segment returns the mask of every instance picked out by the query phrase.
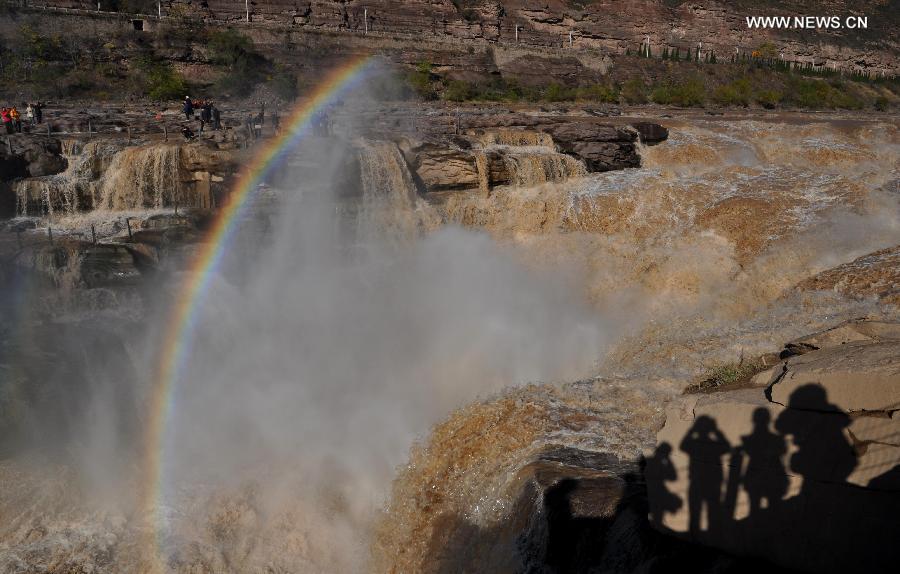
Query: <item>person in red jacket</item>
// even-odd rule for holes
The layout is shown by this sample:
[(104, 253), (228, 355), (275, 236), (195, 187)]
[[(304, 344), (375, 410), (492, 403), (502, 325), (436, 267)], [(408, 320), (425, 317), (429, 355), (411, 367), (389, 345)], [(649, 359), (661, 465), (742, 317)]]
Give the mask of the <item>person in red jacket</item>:
[(12, 124), (12, 120), (9, 108), (3, 107), (5, 108), (0, 109), (0, 117), (2, 120), (6, 133), (9, 134), (13, 133), (12, 130), (13, 126)]

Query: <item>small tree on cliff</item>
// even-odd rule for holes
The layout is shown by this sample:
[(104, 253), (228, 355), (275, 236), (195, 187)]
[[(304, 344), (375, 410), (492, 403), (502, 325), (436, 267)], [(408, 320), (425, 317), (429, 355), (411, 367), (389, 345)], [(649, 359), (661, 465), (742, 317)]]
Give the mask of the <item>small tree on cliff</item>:
[(233, 30), (229, 29), (222, 31), (216, 31), (211, 34), (209, 44), (211, 61), (224, 68), (224, 72), (217, 84), (220, 90), (240, 96), (249, 94), (265, 77), (270, 64), (266, 59), (255, 51), (252, 40)]

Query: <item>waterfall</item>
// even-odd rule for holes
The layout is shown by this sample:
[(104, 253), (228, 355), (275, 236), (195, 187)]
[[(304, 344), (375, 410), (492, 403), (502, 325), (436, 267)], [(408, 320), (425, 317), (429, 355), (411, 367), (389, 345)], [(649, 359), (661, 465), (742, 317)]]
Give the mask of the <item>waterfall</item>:
[(60, 141), (62, 154), (67, 161), (67, 168), (59, 174), (25, 179), (15, 183), (17, 214), (21, 216), (53, 215), (71, 215), (82, 209), (90, 209), (93, 181), (116, 150), (111, 145), (94, 142), (85, 143), (75, 139), (68, 139)]
[(119, 210), (150, 208), (159, 209), (177, 202), (181, 197), (182, 187), (179, 176), (180, 160), (180, 148), (176, 145), (153, 145), (128, 148), (117, 154), (103, 176), (94, 199), (94, 209)]
[(502, 129), (500, 130), (492, 130), (480, 135), (479, 140), (484, 147), (495, 145), (510, 146), (520, 146), (543, 147), (556, 151), (555, 144), (551, 135), (546, 133), (534, 131), (509, 129)]
[(531, 187), (545, 183), (562, 181), (575, 177), (584, 176), (587, 172), (583, 162), (565, 154), (554, 152), (548, 152), (546, 148), (530, 147), (523, 147), (518, 149), (510, 149), (504, 156), (510, 176), (510, 182), (521, 187)]
[(479, 183), (479, 188), (482, 194), (486, 197), (490, 194), (490, 175), (489, 171), (490, 167), (486, 153), (480, 150), (475, 150), (474, 154)]
[(550, 182), (557, 182), (586, 175), (587, 171), (582, 161), (557, 151), (552, 135), (535, 131), (507, 129), (489, 131), (479, 135), (478, 140), (482, 148), (473, 152), (479, 177), (479, 186), (484, 195), (488, 195), (490, 184), (489, 164), (487, 155), (488, 151), (499, 153), (505, 164), (509, 183), (519, 187), (530, 187)]
[(395, 238), (413, 238), (421, 231), (432, 229), (440, 224), (440, 219), (436, 212), (420, 198), (408, 167), (398, 147), (393, 142), (365, 141), (359, 151), (363, 197), (358, 224), (360, 233), (364, 236), (370, 236), (373, 230), (377, 229)]

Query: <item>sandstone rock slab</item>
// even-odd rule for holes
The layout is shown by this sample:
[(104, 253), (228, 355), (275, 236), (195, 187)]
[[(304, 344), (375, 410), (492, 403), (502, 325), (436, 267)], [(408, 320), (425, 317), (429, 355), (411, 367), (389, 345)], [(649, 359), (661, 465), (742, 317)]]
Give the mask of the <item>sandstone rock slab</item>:
[[(900, 346), (894, 341), (871, 343), (864, 341), (854, 341), (843, 345), (789, 358), (786, 363), (784, 373), (770, 388), (771, 401), (796, 409), (813, 410), (837, 410), (847, 413), (862, 411), (888, 411), (900, 408)], [(821, 386), (828, 395), (828, 405), (794, 396), (795, 390), (809, 384)]]

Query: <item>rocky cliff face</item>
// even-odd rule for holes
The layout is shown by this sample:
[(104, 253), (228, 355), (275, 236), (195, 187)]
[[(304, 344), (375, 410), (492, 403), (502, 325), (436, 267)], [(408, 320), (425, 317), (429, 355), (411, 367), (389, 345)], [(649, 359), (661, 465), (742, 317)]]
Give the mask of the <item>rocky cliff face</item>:
[[(243, 3), (224, 0), (170, 0), (163, 3), (163, 14), (229, 22), (250, 21), (259, 25), (334, 32), (368, 33), (372, 37), (409, 37), (417, 40), (480, 41), (535, 50), (557, 50), (576, 55), (594, 53), (594, 60), (581, 62), (586, 70), (602, 64), (596, 55), (636, 52), (648, 38), (653, 53), (660, 54), (664, 47), (680, 49), (682, 53), (701, 47), (726, 58), (735, 53), (749, 54), (767, 44), (784, 59), (829, 67), (891, 73), (898, 72), (897, 12), (887, 3), (871, 0), (853, 3), (840, 0), (827, 2), (749, 3), (742, 0), (697, 3), (660, 0), (644, 0), (638, 3), (604, 0), (585, 2), (558, 0), (303, 0), (295, 3), (284, 0), (260, 0), (249, 4), (249, 13)], [(865, 30), (777, 30), (747, 29), (746, 15), (831, 16), (868, 15), (869, 27)], [(49, 0), (47, 5), (95, 10), (97, 4), (86, 0)]]

